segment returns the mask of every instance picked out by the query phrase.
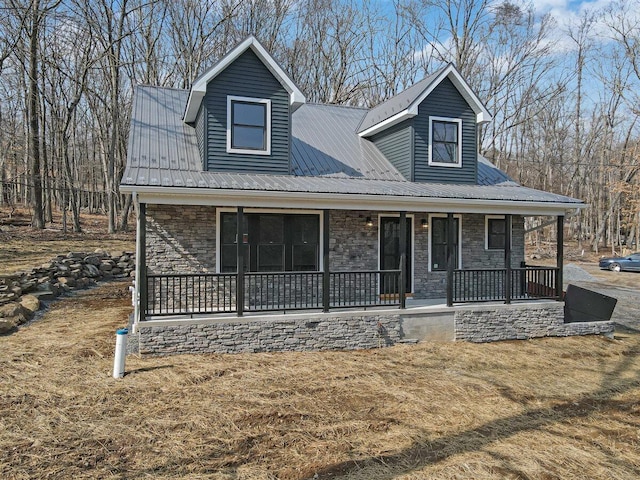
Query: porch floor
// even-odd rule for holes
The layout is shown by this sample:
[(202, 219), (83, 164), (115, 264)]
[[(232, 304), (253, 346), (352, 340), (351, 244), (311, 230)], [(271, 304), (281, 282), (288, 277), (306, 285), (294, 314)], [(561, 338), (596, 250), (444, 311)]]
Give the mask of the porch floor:
[(510, 304), (506, 304), (502, 301), (491, 301), (455, 304), (451, 307), (447, 307), (445, 298), (429, 299), (419, 299), (407, 298), (405, 309), (401, 309), (397, 306), (380, 306), (361, 308), (346, 307), (342, 308), (332, 308), (330, 312), (323, 312), (317, 309), (288, 311), (284, 312), (280, 310), (276, 311), (245, 312), (241, 318), (233, 312), (229, 312), (200, 314), (195, 312), (186, 314), (157, 316), (149, 315), (146, 320), (138, 324), (142, 327), (226, 323), (241, 323), (251, 321), (282, 319), (287, 319), (291, 320), (330, 317), (346, 317), (361, 316), (374, 312), (378, 314), (399, 315), (408, 316), (426, 314), (453, 314), (457, 311), (466, 311), (489, 306), (498, 308), (502, 307), (507, 308), (514, 305), (523, 306), (528, 304), (538, 306), (545, 304), (557, 304), (557, 300), (545, 299), (536, 299), (514, 300)]

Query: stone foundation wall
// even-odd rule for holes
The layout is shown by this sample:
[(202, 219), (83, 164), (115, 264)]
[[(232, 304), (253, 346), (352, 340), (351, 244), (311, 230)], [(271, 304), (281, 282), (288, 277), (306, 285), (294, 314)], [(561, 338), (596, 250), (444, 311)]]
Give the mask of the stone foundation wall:
[(455, 339), (479, 343), (505, 340), (524, 339), (551, 336), (567, 336), (597, 334), (608, 334), (614, 331), (614, 322), (586, 322), (564, 323), (564, 303), (548, 304), (543, 306), (519, 305), (492, 307), (485, 307), (476, 309), (455, 311)]
[[(406, 311), (386, 311), (360, 314), (333, 314), (288, 318), (281, 316), (251, 320), (250, 318), (206, 323), (193, 323), (178, 325), (139, 325), (138, 330), (139, 350), (141, 354), (163, 355), (185, 353), (240, 353), (286, 351), (344, 350), (386, 347), (410, 339), (405, 337), (404, 324)], [(454, 311), (454, 339), (479, 343), (506, 340), (529, 339), (538, 337), (601, 334), (611, 334), (614, 330), (613, 322), (563, 323), (563, 304), (496, 306)], [(428, 329), (430, 325), (428, 315), (423, 326)], [(413, 320), (411, 328), (422, 328)]]
[(238, 353), (290, 351), (345, 350), (373, 348), (393, 345), (401, 339), (400, 314), (386, 315), (367, 314), (350, 316), (328, 316), (320, 318), (298, 319), (285, 319), (281, 317), (272, 320), (262, 319), (254, 321), (246, 320), (236, 322), (169, 326), (158, 326), (146, 327), (142, 325), (139, 329), (139, 353), (144, 354), (211, 353)]

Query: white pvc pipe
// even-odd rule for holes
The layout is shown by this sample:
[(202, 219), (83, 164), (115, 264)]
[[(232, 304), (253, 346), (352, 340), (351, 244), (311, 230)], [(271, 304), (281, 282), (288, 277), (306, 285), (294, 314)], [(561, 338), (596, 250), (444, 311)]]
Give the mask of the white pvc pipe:
[(128, 329), (117, 329), (116, 336), (116, 343), (114, 361), (113, 374), (113, 378), (120, 378), (124, 377), (125, 371), (126, 348), (127, 340)]

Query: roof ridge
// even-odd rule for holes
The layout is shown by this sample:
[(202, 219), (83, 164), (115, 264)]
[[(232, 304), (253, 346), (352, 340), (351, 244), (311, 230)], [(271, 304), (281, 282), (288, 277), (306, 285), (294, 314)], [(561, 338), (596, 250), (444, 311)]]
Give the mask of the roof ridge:
[(154, 85), (143, 83), (137, 83), (134, 88), (151, 88), (158, 89), (171, 90), (184, 92), (188, 92), (190, 90), (181, 88), (165, 86)]
[(361, 110), (365, 111), (369, 111), (369, 108), (365, 107), (356, 106), (340, 104), (329, 103), (311, 102), (306, 102), (307, 105), (329, 107), (335, 107), (353, 109)]

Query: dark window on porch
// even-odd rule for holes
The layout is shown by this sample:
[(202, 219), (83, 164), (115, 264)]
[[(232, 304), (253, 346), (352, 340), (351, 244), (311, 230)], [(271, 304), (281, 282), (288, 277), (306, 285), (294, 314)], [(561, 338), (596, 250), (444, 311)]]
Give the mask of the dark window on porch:
[[(381, 233), (380, 236), (380, 266), (381, 270), (395, 270), (400, 268), (400, 221), (399, 217), (381, 217), (380, 222)], [(406, 218), (406, 241), (405, 252), (406, 256), (405, 283), (405, 292), (412, 292), (412, 274), (411, 270), (412, 262), (412, 218)], [(394, 283), (393, 286), (386, 285), (386, 282), (397, 282), (394, 277), (383, 276), (383, 280), (381, 286), (381, 293), (397, 293), (398, 284)]]
[(487, 249), (493, 249), (502, 250), (505, 248), (506, 230), (506, 220), (503, 218), (489, 218), (487, 221)]
[[(244, 215), (245, 224), (244, 228), (243, 241), (246, 246), (244, 263), (245, 271), (260, 272), (301, 271), (319, 271), (319, 215), (309, 215), (249, 213)], [(221, 239), (220, 272), (236, 272), (237, 259), (236, 242), (236, 213), (221, 213)]]
[[(447, 218), (441, 217), (432, 217), (431, 242), (431, 271), (444, 271), (447, 267)], [(455, 231), (454, 244), (454, 268), (459, 268), (459, 219), (453, 218)]]

